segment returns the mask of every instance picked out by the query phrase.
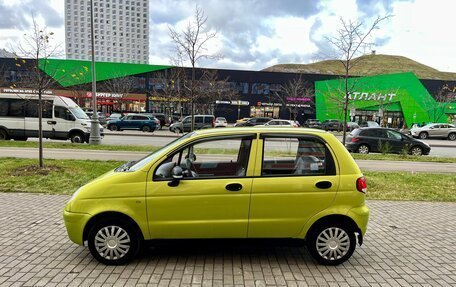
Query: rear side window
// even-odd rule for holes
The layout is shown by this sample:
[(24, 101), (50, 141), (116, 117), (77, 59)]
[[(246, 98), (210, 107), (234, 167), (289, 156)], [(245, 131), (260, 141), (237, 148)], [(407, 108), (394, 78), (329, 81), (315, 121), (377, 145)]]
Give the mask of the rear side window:
[(325, 144), (320, 139), (308, 137), (271, 137), (265, 136), (264, 140), (262, 170), (262, 176), (311, 176), (336, 175), (335, 168), (333, 159)]

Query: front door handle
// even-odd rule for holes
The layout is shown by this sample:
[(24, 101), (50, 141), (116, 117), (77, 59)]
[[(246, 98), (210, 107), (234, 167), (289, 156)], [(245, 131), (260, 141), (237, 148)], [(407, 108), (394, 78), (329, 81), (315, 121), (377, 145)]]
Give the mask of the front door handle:
[(322, 181), (318, 182), (314, 185), (318, 188), (323, 189), (327, 189), (331, 187), (332, 185), (332, 183), (328, 181)]
[(225, 189), (226, 188), (227, 190), (236, 192), (241, 190), (243, 186), (241, 184), (237, 183), (233, 183), (226, 185)]
[(56, 121), (49, 120), (51, 121), (47, 121), (47, 124), (54, 125), (56, 124)]

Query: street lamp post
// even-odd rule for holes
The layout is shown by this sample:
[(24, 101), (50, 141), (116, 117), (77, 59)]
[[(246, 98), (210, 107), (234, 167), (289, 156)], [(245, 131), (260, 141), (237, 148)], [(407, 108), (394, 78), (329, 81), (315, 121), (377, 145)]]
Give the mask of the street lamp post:
[(89, 144), (97, 145), (101, 143), (100, 128), (97, 110), (96, 84), (95, 63), (95, 55), (94, 32), (94, 17), (93, 0), (90, 1), (91, 17), (91, 56), (92, 78), (92, 99), (93, 113), (91, 123), (91, 128), (89, 140)]

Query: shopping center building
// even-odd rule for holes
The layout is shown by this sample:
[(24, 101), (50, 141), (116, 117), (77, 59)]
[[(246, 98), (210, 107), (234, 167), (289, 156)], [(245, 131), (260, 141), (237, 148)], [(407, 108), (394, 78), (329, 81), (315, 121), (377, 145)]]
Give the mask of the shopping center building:
[[(225, 116), (230, 123), (239, 118), (257, 116), (264, 116), (287, 119), (291, 117), (291, 105), (295, 111), (296, 119), (301, 122), (309, 118), (328, 119), (343, 119), (343, 109), (341, 105), (344, 101), (344, 82), (336, 75), (308, 74), (273, 72), (230, 70), (216, 70), (217, 78), (225, 80), (240, 96), (235, 100), (222, 98), (212, 103), (214, 116)], [(372, 120), (383, 121), (389, 126), (425, 122), (454, 120), (456, 115), (456, 81), (450, 81), (419, 79), (412, 72), (406, 73), (353, 78), (349, 80), (350, 91), (349, 100), (349, 118), (356, 121)], [(176, 67), (160, 65), (98, 62), (96, 65), (98, 109), (106, 113), (119, 112), (160, 112), (168, 114), (186, 114), (190, 113), (188, 101), (182, 98), (178, 100), (159, 92), (163, 89), (163, 76), (172, 74)], [(40, 66), (54, 82), (48, 93), (72, 98), (83, 108), (90, 109), (92, 101), (91, 84), (91, 65), (89, 61), (59, 60), (40, 61)], [(35, 61), (26, 59), (0, 58), (0, 92), (9, 93), (29, 92), (34, 87), (26, 82)], [(308, 83), (314, 92), (310, 95), (299, 95), (292, 99), (281, 96), (282, 86), (300, 77)], [(190, 68), (185, 68), (185, 75), (191, 75)], [(207, 69), (196, 69), (198, 74)]]

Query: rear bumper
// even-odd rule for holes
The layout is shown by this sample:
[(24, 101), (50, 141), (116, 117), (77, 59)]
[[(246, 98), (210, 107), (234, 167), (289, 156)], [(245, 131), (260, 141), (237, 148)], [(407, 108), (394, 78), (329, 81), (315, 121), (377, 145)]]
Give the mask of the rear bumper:
[(352, 208), (348, 211), (347, 216), (348, 216), (354, 220), (360, 231), (362, 236), (364, 236), (367, 230), (368, 221), (370, 212), (368, 207), (364, 204), (363, 206)]

